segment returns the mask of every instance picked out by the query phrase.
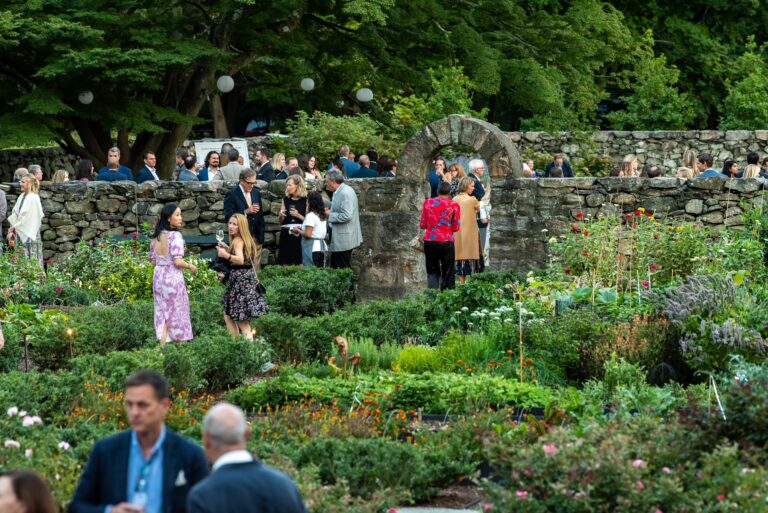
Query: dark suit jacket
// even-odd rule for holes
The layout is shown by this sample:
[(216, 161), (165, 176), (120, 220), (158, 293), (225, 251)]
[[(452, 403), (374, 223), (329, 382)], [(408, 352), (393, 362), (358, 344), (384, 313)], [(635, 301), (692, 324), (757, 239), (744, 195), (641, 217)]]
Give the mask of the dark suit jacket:
[[(251, 202), (260, 204), (261, 210), (256, 214), (247, 214), (249, 228), (252, 235), (258, 243), (264, 243), (265, 223), (263, 213), (263, 207), (261, 200), (260, 192), (254, 187), (251, 191)], [(228, 222), (232, 215), (238, 213), (243, 213), (248, 207), (245, 197), (242, 190), (239, 185), (225, 193), (224, 204), (224, 212), (225, 222)]]
[[(569, 162), (570, 161), (564, 160), (561, 168), (563, 172), (563, 177), (565, 178), (569, 177), (573, 177), (573, 172)], [(549, 173), (552, 169), (556, 167), (554, 161), (546, 165), (544, 177), (549, 177)]]
[(149, 169), (145, 166), (138, 171), (136, 182), (139, 184), (147, 181), (151, 181), (156, 180)]
[[(133, 181), (134, 179), (132, 170), (126, 166), (122, 165), (121, 164), (117, 170), (111, 170), (106, 166), (100, 169), (97, 175), (97, 180), (106, 181), (130, 180)], [(100, 178), (104, 171), (112, 171), (123, 175), (123, 178), (113, 177), (115, 175), (109, 173), (104, 176), (110, 178)]]
[(274, 179), (277, 180), (284, 180), (288, 178), (288, 174), (286, 170), (283, 170), (279, 172), (281, 173), (276, 174)]
[(355, 173), (353, 178), (377, 178), (381, 177), (379, 173), (367, 167), (360, 166), (357, 172)]
[(269, 182), (273, 181), (275, 178), (275, 173), (273, 167), (269, 161), (262, 167), (261, 167), (257, 174), (257, 179), (262, 180)]
[(223, 465), (210, 476), (195, 486), (188, 495), (188, 513), (307, 513), (303, 501), (294, 483), (285, 475), (257, 461)]
[[(95, 445), (68, 509), (69, 513), (103, 513), (105, 506), (127, 501), (128, 464), (131, 440), (131, 431), (125, 431), (111, 437), (98, 441)], [(187, 495), (192, 487), (208, 475), (208, 466), (202, 449), (174, 432), (167, 430), (163, 448), (163, 513), (185, 513)], [(176, 487), (177, 477), (183, 470), (186, 483)]]

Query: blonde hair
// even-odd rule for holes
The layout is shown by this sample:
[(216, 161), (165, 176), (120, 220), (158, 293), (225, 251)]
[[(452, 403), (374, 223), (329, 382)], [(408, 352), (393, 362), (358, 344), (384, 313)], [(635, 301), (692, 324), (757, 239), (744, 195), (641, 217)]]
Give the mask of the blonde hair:
[(21, 178), (28, 180), (28, 192), (31, 193), (35, 193), (35, 194), (39, 193), (40, 183), (37, 179), (33, 174), (29, 174)]
[(240, 214), (235, 214), (231, 217), (236, 220), (238, 227), (238, 234), (234, 236), (241, 238), (243, 242), (244, 262), (251, 261), (252, 264), (259, 265), (251, 260), (257, 255), (258, 250), (255, 242), (250, 232), (247, 216)]
[(55, 172), (55, 173), (52, 180), (52, 183), (63, 183), (69, 180), (68, 172), (66, 170), (60, 169)]
[(627, 177), (633, 177), (635, 176), (632, 169), (632, 163), (638, 160), (636, 154), (627, 154), (624, 158), (621, 164), (620, 169), (620, 176)]
[(690, 168), (683, 166), (677, 168), (676, 178), (680, 178), (685, 179), (690, 179), (694, 177), (692, 170)]
[(449, 167), (449, 171), (450, 171), (457, 174), (456, 179), (460, 180), (466, 177), (467, 177), (467, 175), (463, 167), (458, 163), (454, 163)]
[(696, 177), (699, 173), (697, 165), (698, 161), (696, 152), (690, 149), (689, 149), (684, 152), (683, 157), (683, 166), (690, 170), (691, 174), (692, 174), (691, 178)]
[(286, 180), (286, 196), (288, 195), (287, 190), (287, 184), (293, 182), (296, 186), (296, 196), (300, 198), (307, 198), (307, 192), (305, 184), (303, 178), (299, 175), (290, 175)]
[(761, 168), (757, 165), (753, 164), (748, 164), (743, 173), (743, 178), (757, 178), (760, 176), (760, 172)]
[(474, 183), (474, 182), (475, 181), (468, 177), (463, 177), (459, 182), (459, 184), (458, 189), (460, 193), (465, 193), (469, 189), (470, 185)]
[(282, 170), (282, 166), (279, 162), (286, 157), (283, 153), (277, 153), (272, 156), (271, 162), (273, 169), (276, 170), (280, 171)]

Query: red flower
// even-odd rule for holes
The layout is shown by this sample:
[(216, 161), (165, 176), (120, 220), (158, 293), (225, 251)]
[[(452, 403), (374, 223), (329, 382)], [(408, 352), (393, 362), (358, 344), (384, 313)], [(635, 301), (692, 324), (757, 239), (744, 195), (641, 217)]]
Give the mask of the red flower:
[(635, 228), (637, 227), (637, 223), (633, 222), (631, 225), (631, 228)]
[(653, 214), (650, 212), (646, 212), (644, 215), (647, 217), (653, 217)]
[(630, 214), (626, 214), (625, 217), (627, 219), (631, 219), (632, 215)]
[(137, 240), (136, 241), (139, 239), (139, 235), (138, 232), (134, 232), (133, 236), (133, 240)]
[(572, 271), (571, 270), (570, 268), (566, 268), (565, 270), (564, 268), (564, 271), (566, 275), (570, 275)]
[(582, 230), (578, 227), (579, 226), (573, 225), (571, 227), (571, 231), (575, 233), (577, 233)]
[(643, 214), (639, 211), (637, 209), (634, 213), (634, 217), (635, 216), (637, 217), (642, 215)]
[(723, 495), (718, 495), (717, 498), (718, 501), (721, 502), (725, 501), (726, 499), (727, 498)]
[(583, 230), (583, 235), (585, 236), (589, 236), (590, 234), (590, 232), (586, 230), (584, 232)]
[(133, 253), (136, 254), (138, 254), (139, 250), (137, 249), (133, 249)]
[(643, 281), (642, 285), (644, 286), (642, 287), (649, 288), (650, 286), (650, 282), (648, 281)]
[(585, 257), (589, 257), (589, 253), (587, 252), (585, 252), (581, 254), (583, 255), (581, 256)]
[(584, 214), (582, 212), (578, 212), (575, 216), (576, 218), (580, 220), (584, 218)]
[(63, 288), (59, 286), (58, 285), (55, 289), (56, 294), (61, 294), (63, 292)]

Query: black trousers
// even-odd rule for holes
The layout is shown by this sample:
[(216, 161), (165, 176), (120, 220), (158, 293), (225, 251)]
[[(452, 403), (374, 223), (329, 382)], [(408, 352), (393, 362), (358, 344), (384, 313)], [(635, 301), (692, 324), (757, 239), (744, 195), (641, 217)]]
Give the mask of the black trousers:
[(351, 268), (351, 258), (352, 250), (348, 250), (346, 251), (342, 251), (332, 252), (330, 260), (331, 268), (337, 269), (340, 268)]
[(444, 290), (454, 288), (455, 284), (455, 251), (454, 242), (450, 242), (424, 241), (424, 250), (426, 261), (426, 268), (429, 288)]

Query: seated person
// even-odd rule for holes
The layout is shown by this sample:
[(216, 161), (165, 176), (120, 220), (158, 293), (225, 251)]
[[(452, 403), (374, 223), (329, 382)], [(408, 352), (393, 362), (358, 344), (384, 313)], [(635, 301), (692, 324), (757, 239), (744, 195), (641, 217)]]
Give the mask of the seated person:
[(545, 177), (551, 177), (550, 174), (551, 170), (555, 168), (560, 168), (562, 173), (562, 177), (574, 177), (569, 161), (565, 160), (563, 154), (557, 153), (559, 154), (555, 154), (553, 162), (547, 165), (545, 171)]
[(549, 170), (548, 175), (549, 178), (563, 178), (564, 174), (562, 168), (558, 167), (554, 167)]
[(642, 174), (641, 172), (641, 177), (646, 178), (653, 178), (661, 176), (661, 171), (658, 165), (652, 164), (646, 164), (643, 169)]
[(697, 179), (704, 178), (716, 177), (721, 178), (728, 178), (727, 176), (712, 167), (714, 159), (711, 154), (705, 153), (700, 153), (697, 157), (697, 167), (700, 172), (700, 174), (696, 177)]

